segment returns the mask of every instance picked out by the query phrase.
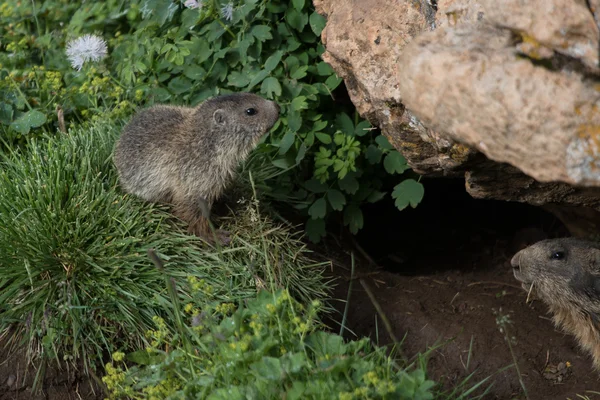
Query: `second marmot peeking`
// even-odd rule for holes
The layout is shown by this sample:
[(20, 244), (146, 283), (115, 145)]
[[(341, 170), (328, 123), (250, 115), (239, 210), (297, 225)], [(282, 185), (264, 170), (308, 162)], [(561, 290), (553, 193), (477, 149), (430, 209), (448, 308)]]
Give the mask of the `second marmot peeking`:
[(565, 238), (561, 239), (549, 239), (538, 242), (516, 253), (511, 261), (515, 278), (521, 282), (524, 289), (533, 293), (549, 306), (555, 324), (576, 337), (581, 347), (592, 355), (596, 369), (600, 369), (600, 243), (574, 238)]
[[(234, 175), (236, 168), (256, 145), (259, 139), (273, 127), (279, 117), (279, 105), (252, 93), (236, 93), (212, 98), (193, 108), (159, 105), (139, 111), (126, 126), (115, 148), (114, 161), (118, 171), (120, 184), (125, 191), (151, 202), (171, 204), (175, 215), (189, 224), (188, 231), (214, 244), (213, 235), (209, 224), (210, 210), (214, 201), (218, 199)], [(227, 232), (219, 231), (219, 241), (227, 242)]]

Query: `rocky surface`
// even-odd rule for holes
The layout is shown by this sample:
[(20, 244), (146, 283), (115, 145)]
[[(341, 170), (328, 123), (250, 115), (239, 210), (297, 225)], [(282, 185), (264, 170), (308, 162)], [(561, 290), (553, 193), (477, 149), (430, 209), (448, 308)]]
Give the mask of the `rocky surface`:
[[(351, 98), (361, 115), (376, 125), (405, 156), (414, 170), (428, 176), (466, 175), (468, 191), (476, 197), (522, 201), (538, 205), (543, 204), (582, 206), (600, 210), (600, 191), (589, 187), (600, 187), (600, 107), (599, 32), (600, 0), (509, 0), (502, 2), (491, 0), (441, 0), (434, 2), (423, 0), (314, 0), (317, 10), (329, 19), (322, 36), (326, 49), (324, 58), (344, 80)], [(497, 186), (504, 179), (511, 179), (511, 183)], [(507, 164), (515, 167), (508, 172)]]

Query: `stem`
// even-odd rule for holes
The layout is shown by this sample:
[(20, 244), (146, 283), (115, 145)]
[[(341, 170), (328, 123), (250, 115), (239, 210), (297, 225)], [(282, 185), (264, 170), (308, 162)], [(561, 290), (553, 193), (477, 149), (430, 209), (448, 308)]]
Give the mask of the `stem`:
[[(41, 35), (41, 31), (40, 26), (35, 7), (35, 0), (31, 0), (32, 4), (32, 11), (33, 15), (36, 25), (37, 32), (38, 36), (36, 37), (40, 37)], [(45, 62), (45, 54), (42, 48), (41, 51), (42, 63), (44, 66)]]
[(344, 330), (348, 312), (349, 312), (349, 308), (351, 295), (354, 281), (355, 261), (354, 254), (355, 253), (351, 252), (351, 275), (348, 290), (346, 302), (340, 329), (339, 336), (342, 336)]
[(16, 82), (9, 72), (8, 78), (9, 77), (15, 88), (19, 94), (23, 99), (25, 103), (25, 104), (30, 111), (34, 110), (33, 109), (27, 100), (26, 96), (24, 94), (21, 90)]

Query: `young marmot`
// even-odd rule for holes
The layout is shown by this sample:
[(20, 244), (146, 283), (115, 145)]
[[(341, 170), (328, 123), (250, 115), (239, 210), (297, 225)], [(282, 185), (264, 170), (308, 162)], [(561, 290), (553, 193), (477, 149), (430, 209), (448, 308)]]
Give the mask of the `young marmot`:
[(600, 369), (600, 243), (574, 238), (565, 238), (561, 239), (549, 239), (538, 242), (516, 253), (511, 261), (515, 278), (521, 282), (524, 289), (533, 293), (549, 306), (555, 324), (576, 337), (581, 347), (592, 355), (596, 369)]
[[(115, 148), (114, 161), (118, 171), (121, 186), (127, 192), (151, 202), (171, 204), (175, 215), (189, 224), (188, 231), (212, 243), (214, 237), (209, 224), (210, 210), (214, 201), (218, 199), (233, 176), (238, 165), (256, 145), (261, 136), (268, 132), (279, 118), (279, 105), (252, 93), (237, 93), (212, 98), (193, 108), (159, 105), (139, 111), (126, 126)], [(226, 231), (218, 231), (220, 242), (226, 243), (228, 239)]]

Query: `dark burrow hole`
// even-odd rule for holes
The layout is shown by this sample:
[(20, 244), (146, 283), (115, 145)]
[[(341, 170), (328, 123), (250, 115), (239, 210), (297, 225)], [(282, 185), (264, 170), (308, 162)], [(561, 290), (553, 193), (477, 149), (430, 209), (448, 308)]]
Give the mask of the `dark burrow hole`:
[(478, 262), (482, 256), (504, 257), (512, 257), (512, 252), (544, 238), (569, 236), (568, 231), (558, 219), (541, 208), (522, 203), (494, 200), (476, 200), (465, 191), (464, 179), (437, 178), (423, 180), (425, 194), (422, 202), (414, 209), (409, 207), (400, 212), (395, 208), (393, 199), (389, 196), (377, 203), (363, 206), (364, 226), (356, 238), (359, 244), (379, 266), (388, 271), (406, 275), (423, 275), (437, 273), (452, 269), (465, 270), (476, 268), (485, 268), (485, 263)]

